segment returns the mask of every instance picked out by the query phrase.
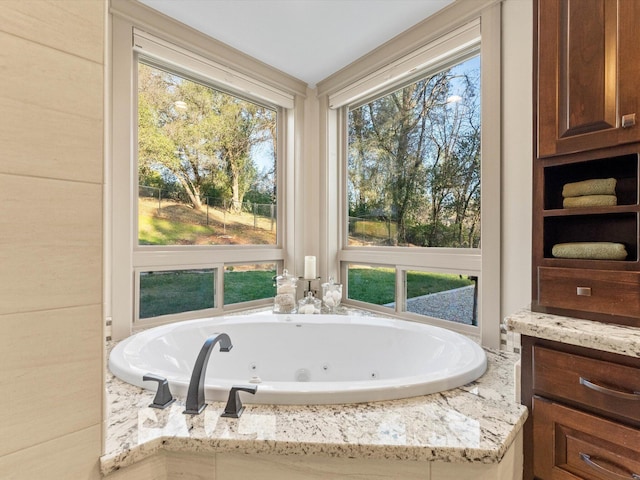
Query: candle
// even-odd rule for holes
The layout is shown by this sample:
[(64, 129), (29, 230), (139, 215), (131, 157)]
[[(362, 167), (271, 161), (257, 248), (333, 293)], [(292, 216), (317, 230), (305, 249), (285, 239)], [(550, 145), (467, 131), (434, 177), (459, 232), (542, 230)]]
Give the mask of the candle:
[(304, 271), (304, 280), (312, 280), (316, 279), (316, 256), (305, 256)]

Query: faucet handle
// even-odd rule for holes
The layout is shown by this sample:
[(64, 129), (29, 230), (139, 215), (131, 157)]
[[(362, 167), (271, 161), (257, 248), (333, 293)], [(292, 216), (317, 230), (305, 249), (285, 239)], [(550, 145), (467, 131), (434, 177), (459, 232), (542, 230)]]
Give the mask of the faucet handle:
[(148, 373), (143, 376), (143, 381), (155, 381), (158, 383), (158, 387), (153, 403), (150, 404), (149, 407), (163, 409), (167, 407), (175, 401), (170, 391), (168, 382), (166, 378), (152, 373)]
[(221, 414), (221, 417), (239, 418), (243, 411), (244, 407), (240, 399), (239, 394), (240, 390), (248, 393), (255, 394), (258, 388), (258, 385), (234, 385), (230, 391), (227, 403), (225, 407), (224, 413)]

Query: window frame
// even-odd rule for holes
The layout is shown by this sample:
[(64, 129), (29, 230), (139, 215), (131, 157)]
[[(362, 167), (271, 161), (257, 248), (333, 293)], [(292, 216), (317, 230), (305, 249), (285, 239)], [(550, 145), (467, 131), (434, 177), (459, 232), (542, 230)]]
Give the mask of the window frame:
[(222, 311), (220, 297), (220, 292), (217, 291), (217, 286), (220, 281), (220, 274), (225, 265), (218, 263), (210, 263), (208, 264), (191, 265), (186, 268), (180, 265), (160, 266), (155, 266), (147, 268), (139, 267), (134, 267), (134, 319), (133, 317), (134, 330), (142, 329), (171, 322), (179, 321), (192, 318), (192, 311), (188, 311), (152, 317), (140, 318), (140, 281), (141, 273), (150, 272), (165, 272), (189, 270), (214, 270), (214, 278), (211, 292), (215, 305), (211, 308), (196, 310), (201, 315), (219, 315)]
[[(111, 321), (111, 336), (115, 341), (124, 338), (134, 331), (151, 325), (244, 309), (269, 305), (269, 299), (237, 303), (225, 308), (223, 300), (223, 274), (225, 265), (237, 263), (273, 263), (280, 269), (287, 264), (293, 264), (292, 241), (298, 215), (288, 200), (293, 197), (295, 183), (287, 184), (290, 177), (297, 181), (297, 161), (294, 155), (300, 134), (294, 126), (301, 113), (300, 96), (306, 93), (301, 84), (211, 39), (193, 32), (181, 25), (128, 3), (117, 2), (112, 6), (111, 41), (110, 103), (105, 105), (111, 127), (111, 142), (107, 149), (108, 162), (105, 174), (105, 314), (107, 322)], [(137, 67), (142, 45), (135, 45), (136, 33), (141, 33), (157, 47), (169, 48), (168, 54), (155, 56), (148, 48), (141, 54), (154, 63), (180, 75), (184, 73), (217, 89), (274, 109), (278, 112), (278, 151), (276, 181), (278, 185), (276, 245), (268, 245), (153, 246), (138, 244), (137, 193)], [(216, 288), (217, 308), (134, 321), (138, 300), (136, 272), (158, 269), (189, 270), (195, 265), (219, 265)], [(175, 60), (186, 54), (185, 69), (175, 68)], [(221, 72), (222, 78), (212, 78), (206, 73)]]
[[(501, 113), (501, 64), (500, 59), (501, 37), (501, 7), (499, 2), (488, 1), (480, 9), (468, 12), (443, 12), (449, 22), (438, 23), (443, 18), (435, 18), (423, 24), (425, 39), (409, 48), (393, 45), (380, 49), (379, 59), (374, 53), (363, 61), (369, 70), (356, 62), (342, 77), (320, 85), (320, 95), (326, 98), (325, 108), (322, 113), (327, 126), (326, 162), (323, 181), (328, 190), (325, 199), (327, 205), (338, 205), (338, 214), (333, 218), (330, 208), (326, 207), (327, 225), (324, 233), (329, 240), (325, 255), (337, 258), (341, 281), (346, 284), (346, 265), (356, 263), (396, 267), (396, 308), (391, 314), (408, 320), (443, 325), (447, 328), (478, 337), (484, 346), (500, 348), (500, 214)], [(357, 90), (352, 91), (351, 103), (333, 102), (337, 94), (348, 90), (356, 83), (366, 84), (366, 78), (386, 78), (382, 74), (391, 65), (398, 64), (415, 55), (415, 51), (428, 51), (430, 41), (440, 45), (442, 38), (456, 38), (456, 29), (464, 28), (474, 22), (478, 22), (482, 37), (480, 42), (482, 151), (481, 172), (481, 246), (477, 249), (390, 247), (356, 247), (348, 245), (347, 160), (347, 109), (349, 104), (355, 105), (365, 98), (382, 95), (392, 90), (392, 84), (381, 82), (378, 90), (372, 90), (370, 83), (364, 93)], [(459, 325), (448, 321), (435, 321), (404, 311), (403, 293), (399, 297), (398, 292), (403, 286), (402, 276), (407, 269), (449, 272), (460, 272), (478, 277), (478, 326)], [(345, 299), (344, 304), (380, 311), (377, 307)], [(389, 59), (389, 51), (395, 47), (399, 53)], [(331, 177), (338, 179), (338, 185), (332, 188)], [(398, 80), (398, 84), (410, 81), (406, 76)], [(430, 25), (438, 25), (433, 34), (429, 30)], [(378, 68), (370, 68), (376, 59), (379, 63)], [(382, 313), (389, 313), (389, 308), (384, 308)], [(439, 58), (441, 63), (447, 63), (446, 59)]]

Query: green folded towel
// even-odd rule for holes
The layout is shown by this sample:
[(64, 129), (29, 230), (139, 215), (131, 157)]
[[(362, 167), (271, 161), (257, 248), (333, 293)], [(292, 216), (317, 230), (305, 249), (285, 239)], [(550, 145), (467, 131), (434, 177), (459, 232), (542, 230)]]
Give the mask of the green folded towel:
[(617, 197), (614, 195), (585, 195), (587, 196), (569, 197), (563, 199), (563, 207), (566, 208), (605, 206), (613, 206), (617, 205)]
[(609, 260), (623, 260), (628, 256), (624, 245), (619, 243), (605, 242), (573, 242), (571, 243), (563, 243), (557, 244), (552, 247), (552, 255), (557, 258), (586, 259)]
[(615, 188), (617, 182), (615, 178), (608, 178), (604, 179), (594, 179), (564, 184), (562, 195), (564, 197), (573, 197), (589, 195), (615, 195)]

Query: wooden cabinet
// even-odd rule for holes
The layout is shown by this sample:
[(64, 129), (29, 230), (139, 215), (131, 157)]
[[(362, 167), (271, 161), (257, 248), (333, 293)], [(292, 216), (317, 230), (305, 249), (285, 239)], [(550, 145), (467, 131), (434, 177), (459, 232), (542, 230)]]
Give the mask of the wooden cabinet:
[(522, 402), (530, 408), (531, 415), (525, 426), (525, 479), (554, 480), (620, 480), (640, 480), (640, 359), (632, 358), (523, 336)]
[[(536, 4), (535, 55), (536, 88), (534, 94), (536, 108), (535, 154), (533, 179), (532, 310), (629, 325), (640, 326), (640, 205), (639, 201), (640, 123), (640, 91), (635, 80), (640, 72), (640, 51), (636, 37), (640, 31), (640, 1), (612, 0), (537, 0)], [(616, 189), (603, 196), (614, 203), (605, 204), (589, 203), (576, 206), (568, 201), (564, 193), (565, 185), (612, 178)], [(620, 256), (594, 254), (590, 256), (558, 254), (568, 243), (579, 249), (601, 244), (623, 251)], [(580, 202), (591, 195), (578, 194)]]
[(542, 157), (601, 148), (640, 140), (640, 92), (636, 86), (639, 73), (637, 28), (640, 24), (640, 2), (625, 0), (539, 0), (538, 17), (538, 87), (539, 91), (538, 104), (538, 155)]
[(533, 400), (533, 408), (535, 412), (533, 429), (536, 442), (534, 453), (534, 474), (541, 479), (565, 479), (569, 480), (582, 479), (588, 480), (617, 479), (640, 480), (640, 458), (640, 431), (583, 412), (536, 396)]

